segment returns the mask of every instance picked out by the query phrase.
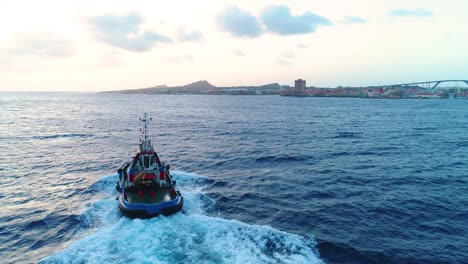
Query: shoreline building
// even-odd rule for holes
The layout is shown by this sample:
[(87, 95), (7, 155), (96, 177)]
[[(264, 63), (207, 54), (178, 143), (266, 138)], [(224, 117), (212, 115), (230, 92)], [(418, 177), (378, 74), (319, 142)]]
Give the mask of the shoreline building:
[(293, 92), (294, 95), (306, 95), (306, 81), (302, 79), (297, 79), (296, 81), (295, 79), (295, 84)]

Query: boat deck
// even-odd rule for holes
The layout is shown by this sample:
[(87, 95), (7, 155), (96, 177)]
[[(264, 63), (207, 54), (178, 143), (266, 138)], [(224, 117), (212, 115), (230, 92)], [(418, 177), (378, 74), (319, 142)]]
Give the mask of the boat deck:
[(154, 189), (154, 193), (152, 196), (150, 191), (143, 191), (143, 197), (139, 197), (139, 192), (131, 192), (127, 193), (128, 201), (130, 203), (136, 203), (155, 204), (172, 200), (171, 199), (171, 195), (170, 188), (162, 187)]

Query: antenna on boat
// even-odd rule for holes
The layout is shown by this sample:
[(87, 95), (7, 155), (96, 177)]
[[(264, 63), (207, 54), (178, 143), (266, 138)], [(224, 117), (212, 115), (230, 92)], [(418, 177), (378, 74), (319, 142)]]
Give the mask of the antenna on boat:
[(144, 113), (143, 117), (138, 119), (142, 122), (142, 128), (140, 128), (141, 136), (140, 141), (142, 145), (143, 149), (152, 148), (151, 145), (151, 141), (149, 138), (148, 131), (149, 121), (153, 120), (151, 119), (153, 118), (149, 117), (147, 113)]

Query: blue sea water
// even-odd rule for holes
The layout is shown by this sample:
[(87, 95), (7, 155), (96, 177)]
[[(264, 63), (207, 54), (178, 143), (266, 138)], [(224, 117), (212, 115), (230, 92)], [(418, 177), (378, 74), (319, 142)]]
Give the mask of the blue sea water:
[[(0, 258), (2, 263), (345, 263), (468, 263), (468, 103), (462, 100), (374, 100), (343, 98), (301, 98), (270, 96), (163, 96), (104, 94), (33, 93), (0, 93)], [(171, 216), (144, 220), (127, 218), (120, 215), (115, 198), (116, 169), (134, 155), (138, 141), (138, 118), (145, 111), (153, 116), (152, 128), (155, 146), (162, 160), (170, 164), (185, 200), (184, 212)]]

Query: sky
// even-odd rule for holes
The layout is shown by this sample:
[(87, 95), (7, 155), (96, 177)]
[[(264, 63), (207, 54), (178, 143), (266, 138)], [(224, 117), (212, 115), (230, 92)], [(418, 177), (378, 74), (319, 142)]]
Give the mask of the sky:
[(264, 1), (241, 0), (233, 1), (211, 0), (187, 1), (175, 0), (153, 1), (85, 0), (76, 1), (60, 0), (0, 0), (0, 91), (102, 91), (150, 87), (158, 85), (178, 86), (205, 79), (215, 86), (261, 85), (271, 83), (293, 85), (296, 78), (306, 79), (308, 85), (324, 87), (377, 85), (447, 79), (468, 79), (468, 0), (320, 0)]

